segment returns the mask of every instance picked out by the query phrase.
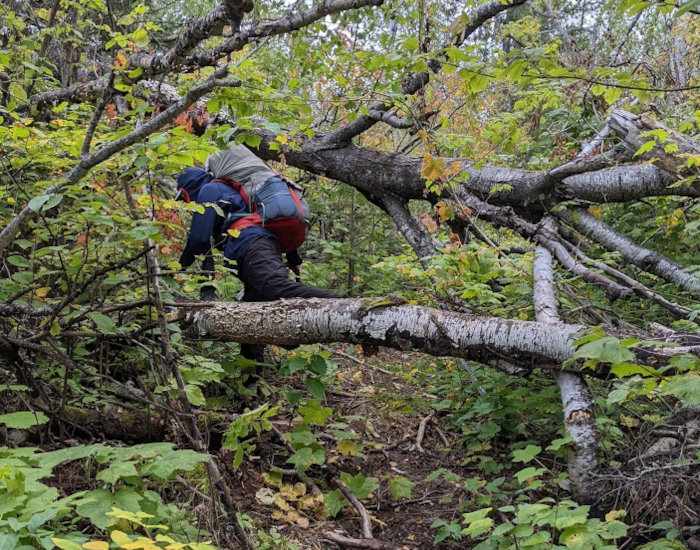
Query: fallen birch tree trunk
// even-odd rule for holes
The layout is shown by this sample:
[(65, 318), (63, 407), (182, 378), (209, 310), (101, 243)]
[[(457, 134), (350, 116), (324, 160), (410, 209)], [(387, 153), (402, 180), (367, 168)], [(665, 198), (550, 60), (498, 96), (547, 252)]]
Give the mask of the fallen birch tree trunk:
[(296, 299), (251, 303), (216, 303), (185, 313), (182, 325), (186, 336), (244, 343), (263, 343), (283, 345), (342, 342), (378, 345), (403, 350), (416, 350), (436, 356), (451, 356), (484, 362), (505, 358), (511, 361), (556, 365), (571, 357), (574, 350), (571, 335), (586, 328), (579, 325), (544, 326), (540, 323), (477, 316), (406, 304), (395, 299)]
[[(488, 364), (504, 360), (518, 364), (557, 367), (574, 355), (574, 334), (583, 331), (586, 326), (566, 324), (548, 325), (541, 323), (471, 315), (407, 304), (392, 298), (368, 299), (294, 299), (271, 302), (203, 303), (201, 307), (189, 308), (182, 313), (180, 320), (184, 334), (189, 337), (246, 343), (263, 343), (281, 345), (295, 345), (340, 342), (377, 345), (406, 351), (413, 350), (436, 356), (453, 356)], [(681, 353), (692, 353), (700, 356), (700, 346), (635, 350), (647, 363), (665, 364), (671, 356)], [(597, 374), (592, 370), (585, 373)]]

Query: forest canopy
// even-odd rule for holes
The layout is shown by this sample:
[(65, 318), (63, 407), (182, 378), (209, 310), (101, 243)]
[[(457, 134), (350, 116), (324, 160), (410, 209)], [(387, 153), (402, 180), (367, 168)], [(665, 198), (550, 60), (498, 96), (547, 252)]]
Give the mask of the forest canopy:
[[(0, 549), (215, 548), (299, 549), (314, 548), (617, 548), (700, 549), (700, 376), (700, 0), (229, 0), (225, 1), (9, 0), (0, 5), (0, 489)], [(303, 249), (303, 282), (332, 290), (345, 298), (238, 302), (242, 285), (219, 251), (186, 270), (179, 263), (191, 217), (206, 207), (174, 200), (178, 175), (232, 144), (241, 144), (303, 187), (313, 216)], [(263, 367), (241, 357), (240, 345), (268, 344)], [(218, 301), (200, 301), (200, 290), (213, 285)]]

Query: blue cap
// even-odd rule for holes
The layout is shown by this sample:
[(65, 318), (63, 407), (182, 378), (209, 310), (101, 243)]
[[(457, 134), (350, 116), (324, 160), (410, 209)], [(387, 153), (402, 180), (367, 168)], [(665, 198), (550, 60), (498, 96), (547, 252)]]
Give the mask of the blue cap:
[(189, 167), (177, 178), (178, 190), (174, 200), (185, 200), (186, 202), (197, 201), (198, 195), (202, 186), (212, 181), (213, 176), (203, 169), (194, 167)]

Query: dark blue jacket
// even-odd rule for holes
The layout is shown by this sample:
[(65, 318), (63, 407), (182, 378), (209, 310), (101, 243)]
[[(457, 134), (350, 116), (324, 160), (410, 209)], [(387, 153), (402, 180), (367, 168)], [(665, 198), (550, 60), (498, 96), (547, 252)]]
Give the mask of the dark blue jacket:
[[(208, 253), (211, 247), (212, 237), (215, 245), (221, 245), (223, 241), (222, 230), (223, 219), (211, 205), (216, 205), (227, 213), (239, 213), (244, 214), (248, 212), (248, 207), (240, 195), (229, 185), (219, 182), (212, 182), (212, 176), (205, 171), (197, 168), (189, 168), (177, 179), (181, 189), (185, 189), (190, 199), (206, 207), (203, 213), (194, 212), (186, 245), (180, 259), (180, 264), (184, 267), (190, 266), (195, 260), (195, 256)], [(226, 243), (224, 254), (228, 259), (238, 262), (254, 241), (262, 237), (270, 237), (276, 239), (275, 235), (268, 230), (258, 226), (253, 226), (243, 229), (238, 237), (230, 237)]]

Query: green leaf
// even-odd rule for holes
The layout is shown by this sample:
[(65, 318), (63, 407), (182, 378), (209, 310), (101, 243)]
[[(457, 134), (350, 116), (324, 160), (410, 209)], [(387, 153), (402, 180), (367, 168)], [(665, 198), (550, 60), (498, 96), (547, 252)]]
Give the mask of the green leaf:
[(134, 477), (138, 476), (138, 473), (133, 462), (129, 461), (115, 461), (107, 469), (103, 470), (97, 474), (96, 479), (113, 485), (119, 480), (128, 477)]
[(323, 357), (319, 355), (314, 355), (310, 358), (309, 365), (309, 369), (314, 373), (320, 376), (327, 374), (328, 370), (328, 364), (327, 360)]
[(318, 442), (316, 436), (310, 431), (306, 425), (300, 424), (294, 428), (294, 431), (290, 435), (290, 439), (295, 449), (308, 446)]
[(546, 543), (550, 542), (551, 538), (551, 534), (547, 531), (539, 531), (528, 537), (520, 541), (519, 546), (524, 547), (528, 547)]
[(111, 318), (101, 313), (97, 312), (91, 312), (86, 316), (94, 322), (99, 332), (106, 334), (115, 333), (116, 331), (116, 325), (115, 321)]
[(700, 376), (697, 374), (687, 374), (680, 376), (676, 376), (664, 383), (661, 387), (661, 393), (665, 395), (672, 395), (680, 399), (688, 405), (700, 405)]
[(319, 400), (323, 398), (325, 394), (325, 386), (322, 381), (318, 378), (310, 377), (305, 380), (305, 384), (312, 396)]
[(634, 357), (634, 353), (624, 346), (615, 338), (606, 336), (582, 345), (578, 348), (574, 354), (574, 358), (590, 358), (595, 360), (612, 364), (616, 364), (631, 361)]
[(56, 546), (62, 550), (83, 550), (80, 544), (73, 541), (67, 539), (55, 538), (52, 537), (51, 540)]
[(466, 524), (466, 523), (470, 523), (476, 520), (486, 517), (492, 509), (492, 507), (487, 507), (467, 513), (463, 514), (462, 522)]
[(32, 533), (36, 531), (36, 529), (47, 522), (51, 520), (58, 514), (58, 510), (54, 508), (37, 513), (32, 516), (27, 524), (27, 530)]
[(405, 50), (410, 51), (418, 50), (419, 42), (418, 38), (414, 37), (410, 37), (404, 41), (402, 45)]
[(50, 195), (44, 194), (46, 195), (41, 195), (33, 198), (29, 201), (28, 206), (31, 210), (35, 212), (39, 212), (44, 204), (50, 199)]
[(332, 409), (329, 407), (323, 407), (319, 400), (309, 399), (304, 405), (299, 407), (299, 411), (303, 417), (303, 421), (307, 424), (316, 424), (320, 426), (324, 424), (332, 415)]
[(141, 511), (141, 505), (140, 503), (142, 496), (138, 491), (130, 487), (120, 489), (114, 495), (108, 489), (99, 489), (88, 492), (83, 498), (76, 502), (76, 511), (79, 516), (86, 518), (97, 527), (105, 530), (119, 521), (120, 519), (106, 515), (114, 507), (134, 513)]
[(349, 473), (341, 472), (340, 477), (341, 482), (347, 486), (350, 490), (358, 499), (363, 500), (367, 498), (372, 492), (379, 488), (379, 483), (376, 477), (365, 477), (361, 472), (352, 477)]
[(543, 468), (528, 467), (523, 469), (516, 473), (516, 477), (521, 484), (528, 479), (538, 477), (547, 471)]
[(187, 449), (180, 450), (172, 450), (154, 458), (141, 468), (139, 474), (143, 476), (152, 476), (161, 480), (167, 480), (173, 478), (176, 472), (185, 471), (192, 471), (200, 464), (207, 462), (210, 457), (206, 454)]
[(408, 499), (412, 497), (412, 491), (416, 484), (403, 476), (397, 475), (392, 478), (389, 483), (389, 489), (390, 493), (395, 500), (403, 498)]
[(261, 136), (249, 134), (247, 134), (244, 139), (245, 144), (253, 148), (257, 148), (261, 142), (262, 140)]
[(656, 144), (655, 140), (651, 140), (646, 142), (634, 153), (634, 157), (642, 155), (652, 150)]
[(471, 522), (467, 528), (461, 530), (461, 534), (469, 536), (472, 538), (476, 538), (483, 534), (488, 532), (493, 525), (493, 520), (490, 518), (482, 518)]
[(317, 445), (309, 447), (305, 447), (295, 452), (287, 461), (287, 463), (294, 464), (302, 473), (312, 465), (317, 464), (319, 465), (325, 463), (325, 453), (321, 447)]
[(14, 550), (19, 540), (19, 533), (0, 533), (0, 550)]
[(148, 32), (143, 28), (139, 28), (132, 34), (132, 38), (137, 46), (141, 48), (146, 47), (149, 43), (149, 37)]
[(542, 450), (540, 446), (530, 444), (524, 449), (515, 450), (513, 453), (513, 461), (527, 463), (534, 459)]
[(345, 497), (340, 490), (335, 490), (324, 494), (324, 515), (329, 518), (335, 517), (341, 509), (349, 503), (349, 501)]
[(15, 81), (9, 85), (9, 92), (14, 98), (22, 100), (26, 100), (27, 96), (26, 92), (19, 82)]
[(185, 387), (185, 393), (187, 398), (190, 403), (196, 406), (202, 406), (206, 404), (206, 400), (200, 387), (193, 384), (187, 384)]
[(609, 105), (611, 105), (617, 101), (621, 97), (622, 93), (622, 89), (615, 87), (606, 89), (604, 94), (604, 98)]
[(0, 415), (0, 424), (3, 424), (9, 428), (16, 429), (25, 429), (44, 424), (49, 420), (47, 416), (41, 412), (21, 411), (22, 412), (17, 412)]
[(296, 357), (284, 362), (282, 368), (283, 373), (289, 375), (293, 374), (298, 371), (306, 369), (308, 363), (308, 359), (301, 357)]

